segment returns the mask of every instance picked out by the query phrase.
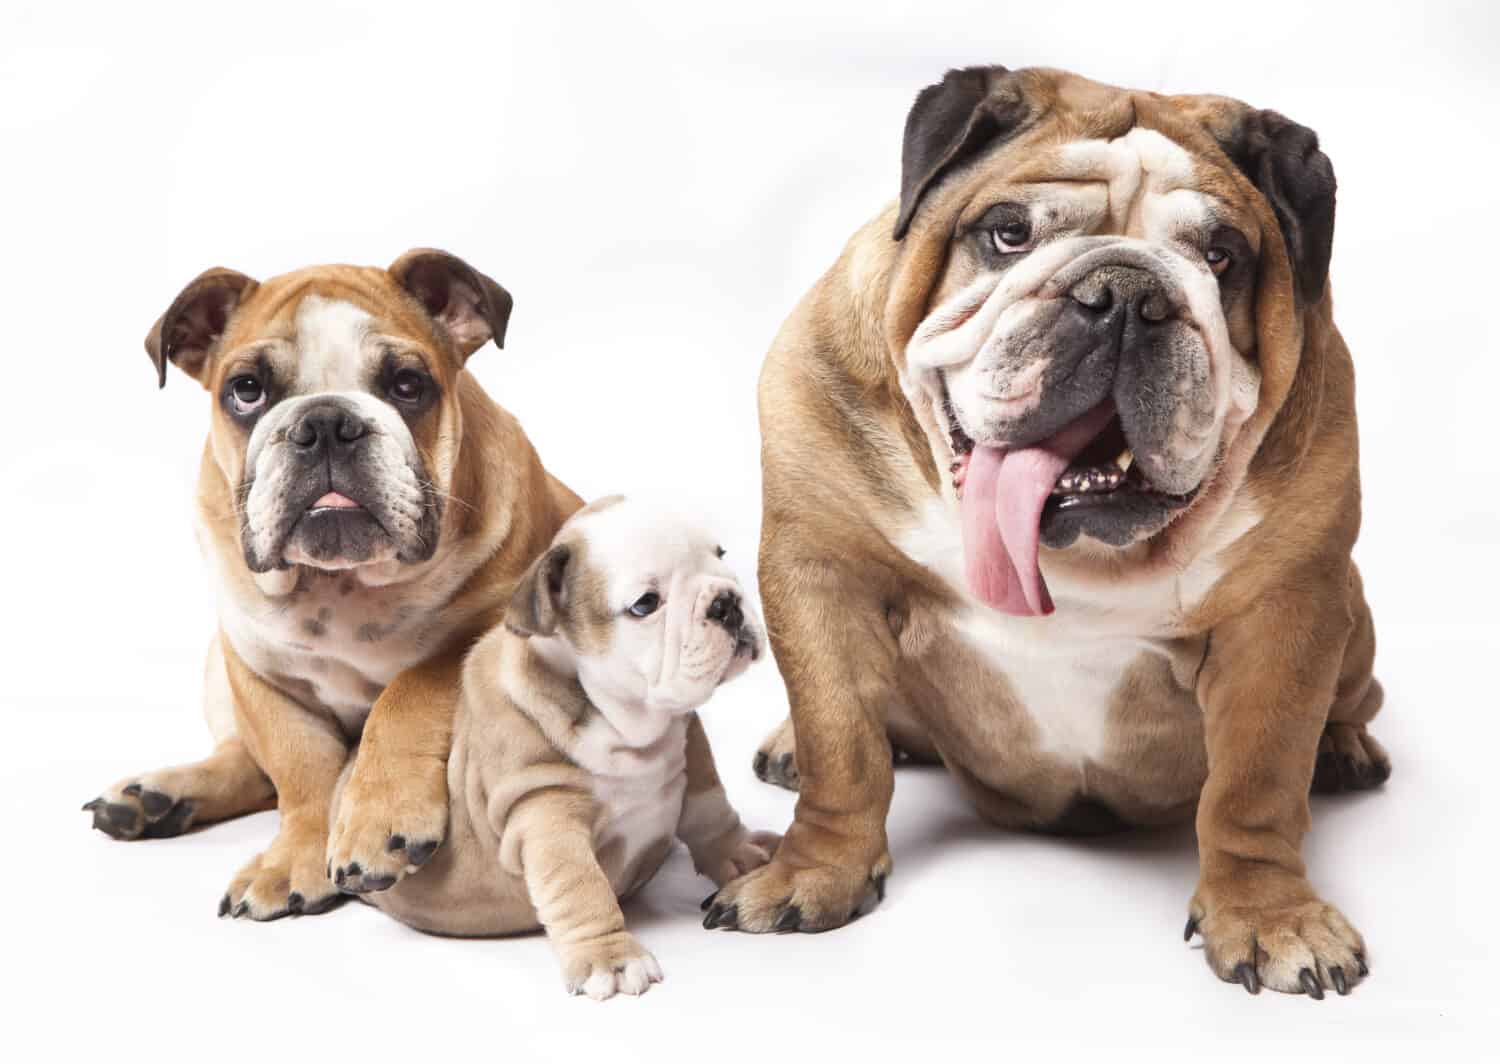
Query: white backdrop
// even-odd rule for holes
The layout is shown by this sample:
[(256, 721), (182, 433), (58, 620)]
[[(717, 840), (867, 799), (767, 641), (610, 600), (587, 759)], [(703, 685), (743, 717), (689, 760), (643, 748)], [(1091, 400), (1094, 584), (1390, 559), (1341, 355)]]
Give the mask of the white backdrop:
[[(8, 0), (0, 14), (0, 274), (7, 390), (0, 426), (4, 782), (16, 870), (0, 883), (6, 921), (0, 987), (11, 1047), (114, 1053), (126, 1060), (380, 1058), (423, 1050), (514, 1060), (751, 1058), (830, 1061), (980, 1048), (1148, 1058), (1408, 1054), (1472, 1035), (1498, 987), (1493, 939), (1496, 604), (1495, 397), (1500, 380), (1493, 267), (1497, 24), (1491, 5), (947, 3), (631, 4), (79, 4)], [(753, 383), (773, 331), (853, 230), (897, 190), (901, 122), (912, 96), (953, 64), (1056, 65), (1143, 89), (1220, 92), (1279, 109), (1319, 131), (1341, 180), (1333, 275), (1339, 321), (1359, 364), (1366, 522), (1359, 552), (1382, 643), (1377, 665), (1390, 697), (1375, 729), (1396, 762), (1383, 793), (1315, 803), (1311, 876), (1368, 936), (1374, 975), (1350, 998), (1314, 1002), (1220, 985), (1179, 935), (1196, 870), (1191, 830), (1084, 843), (1007, 835), (984, 828), (940, 771), (902, 771), (891, 825), (896, 874), (877, 914), (832, 935), (755, 938), (701, 931), (696, 903), (708, 890), (680, 852), (628, 914), (668, 975), (646, 998), (599, 1005), (566, 997), (543, 939), (469, 943), (422, 937), (361, 906), (262, 927), (212, 916), (232, 871), (274, 835), (275, 813), (169, 841), (119, 845), (90, 830), (77, 805), (123, 774), (201, 755), (208, 743), (198, 714), (199, 660), (214, 617), (187, 517), (208, 400), (177, 372), (159, 395), (140, 339), (184, 282), (215, 263), (263, 276), (318, 261), (384, 264), (413, 244), (449, 248), (510, 287), (517, 301), (507, 346), (470, 362), (487, 389), (520, 417), (550, 467), (584, 495), (664, 489), (702, 505), (745, 574), (753, 568), (759, 489)], [(732, 797), (752, 823), (784, 827), (793, 798), (753, 780), (753, 745), (786, 711), (776, 670), (764, 666), (726, 692), (705, 714)]]

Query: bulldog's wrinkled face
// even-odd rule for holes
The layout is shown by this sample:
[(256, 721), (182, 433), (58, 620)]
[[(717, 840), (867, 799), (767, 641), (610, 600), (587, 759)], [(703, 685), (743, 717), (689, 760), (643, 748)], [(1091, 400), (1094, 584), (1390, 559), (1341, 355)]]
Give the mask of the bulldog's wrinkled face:
[(438, 546), (444, 500), (461, 431), (456, 389), (464, 358), (487, 339), (502, 336), (510, 299), (499, 287), (450, 256), (426, 251), (408, 254), (389, 270), (321, 266), (258, 283), (228, 271), (210, 271), (188, 288), (153, 330), (147, 345), (163, 374), (168, 359), (198, 378), (214, 399), (212, 451), (233, 492), (244, 561), (254, 574), (301, 565), (328, 570), (359, 568), (384, 583), (404, 566), (430, 560)]
[(1260, 351), (1263, 324), (1278, 338), (1296, 335), (1292, 277), (1306, 306), (1321, 298), (1332, 235), (1334, 176), (1314, 134), (1276, 114), (1215, 97), (1164, 97), (1122, 90), (1052, 71), (1017, 71), (991, 67), (954, 71), (919, 96), (908, 117), (896, 238), (905, 241), (888, 318), (904, 390), (938, 457), (954, 474), (970, 589), (983, 601), (1013, 613), (1046, 613), (1052, 608), (1038, 564), (1039, 548), (1065, 549), (1087, 536), (1096, 553), (1169, 538), (1182, 516), (1207, 500), (1212, 513), (1236, 490), (1258, 439), (1240, 434), (1260, 408), (1266, 356), (1282, 396), (1295, 368), (1295, 344)]
[(694, 524), (633, 500), (613, 497), (592, 504), (571, 518), (521, 587), (506, 617), (513, 629), (563, 643), (591, 700), (608, 714), (613, 706), (672, 716), (689, 713), (705, 703), (717, 687), (735, 677), (760, 657), (764, 636), (759, 619), (715, 539)]

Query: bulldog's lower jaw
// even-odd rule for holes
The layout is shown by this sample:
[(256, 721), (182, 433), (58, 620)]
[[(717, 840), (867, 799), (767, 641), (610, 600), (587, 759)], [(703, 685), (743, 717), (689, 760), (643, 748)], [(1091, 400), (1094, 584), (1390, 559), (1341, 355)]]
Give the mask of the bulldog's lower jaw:
[(242, 867), (219, 902), (218, 915), (264, 921), (295, 915), (316, 915), (335, 908), (343, 899), (325, 873), (323, 860), (324, 838), (320, 830), (284, 826), (270, 847)]
[(887, 851), (872, 865), (854, 867), (804, 863), (780, 852), (770, 863), (734, 881), (703, 901), (705, 929), (739, 930), (752, 933), (817, 932), (832, 930), (872, 911), (884, 898), (886, 881), (892, 865)]
[(354, 895), (386, 890), (429, 861), (446, 836), (449, 808), (445, 764), (440, 760), (425, 762), (413, 760), (403, 763), (401, 772), (389, 780), (381, 769), (362, 761), (357, 764), (341, 792), (327, 844), (326, 871), (337, 889)]
[(1363, 938), (1337, 908), (1319, 899), (1308, 885), (1288, 876), (1288, 890), (1272, 902), (1261, 901), (1232, 886), (1217, 888), (1201, 883), (1191, 903), (1185, 939), (1201, 934), (1205, 958), (1214, 973), (1227, 982), (1238, 983), (1253, 995), (1263, 987), (1322, 1000), (1329, 989), (1344, 996), (1369, 973)]

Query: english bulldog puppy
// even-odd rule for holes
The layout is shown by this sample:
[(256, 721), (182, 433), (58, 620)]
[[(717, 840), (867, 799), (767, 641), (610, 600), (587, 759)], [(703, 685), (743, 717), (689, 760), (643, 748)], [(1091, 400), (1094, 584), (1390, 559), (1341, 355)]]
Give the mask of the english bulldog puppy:
[(722, 684), (737, 676), (760, 655), (762, 636), (755, 614), (714, 540), (690, 523), (661, 516), (650, 507), (615, 496), (592, 504), (571, 518), (517, 586), (503, 624), (483, 639), (468, 657), (448, 768), (449, 839), (425, 868), (367, 900), (408, 925), (452, 935), (499, 935), (544, 927), (558, 955), (568, 990), (598, 999), (643, 992), (663, 977), (657, 961), (627, 930), (618, 900), (640, 888), (660, 867), (676, 837), (686, 843), (697, 870), (720, 885), (766, 862), (780, 837), (746, 830), (725, 797), (697, 711)]
[(1371, 618), (1350, 553), (1361, 521), (1353, 365), (1333, 320), (1328, 278), (1335, 205), (1335, 175), (1313, 132), (1280, 115), (1217, 96), (1167, 96), (1117, 89), (1055, 70), (958, 69), (919, 94), (906, 120), (900, 197), (861, 229), (780, 331), (759, 383), (765, 500), (759, 576), (773, 650), (789, 691), (791, 718), (756, 755), (759, 775), (800, 788), (795, 820), (773, 862), (719, 892), (705, 923), (754, 931), (833, 928), (882, 895), (891, 864), (884, 824), (892, 792), (892, 749), (947, 765), (988, 819), (1008, 827), (1082, 833), (1196, 818), (1202, 867), (1186, 930), (1202, 935), (1211, 970), (1250, 989), (1344, 993), (1367, 972), (1364, 939), (1309, 883), (1299, 850), (1309, 822), (1308, 791), (1370, 788), (1388, 777), (1389, 759), (1366, 728), (1380, 706)]
[[(86, 805), (97, 828), (116, 839), (157, 838), (265, 808), (280, 808), (280, 829), (272, 845), (233, 876), (218, 912), (260, 920), (325, 911), (341, 897), (330, 872), (351, 892), (382, 885), (429, 858), (443, 836), (447, 810), (445, 765), (463, 655), (478, 636), (498, 623), (519, 580), (581, 500), (547, 472), (515, 419), (491, 400), (464, 365), (489, 340), (502, 344), (513, 302), (506, 289), (451, 254), (419, 248), (400, 257), (388, 269), (320, 265), (259, 282), (232, 270), (212, 268), (187, 285), (151, 329), (145, 343), (161, 385), (171, 364), (200, 383), (210, 397), (210, 425), (195, 498), (198, 539), (218, 587), (219, 621), (205, 664), (205, 714), (216, 748), (205, 761), (125, 777)], [(349, 755), (363, 732), (362, 755), (343, 792), (330, 845), (330, 801)]]

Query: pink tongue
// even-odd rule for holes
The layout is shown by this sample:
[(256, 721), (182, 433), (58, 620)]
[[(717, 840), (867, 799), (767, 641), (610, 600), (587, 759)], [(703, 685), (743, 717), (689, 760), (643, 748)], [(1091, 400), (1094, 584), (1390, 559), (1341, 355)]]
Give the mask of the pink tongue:
[(315, 501), (312, 508), (316, 509), (321, 508), (354, 509), (360, 508), (359, 504), (353, 500), (337, 492), (328, 492)]
[(1114, 412), (1113, 403), (1105, 402), (1050, 438), (1032, 446), (1009, 451), (994, 447), (976, 446), (969, 461), (960, 506), (967, 579), (972, 593), (993, 608), (1019, 616), (1042, 615), (1053, 612), (1053, 603), (1038, 565), (1039, 525), (1043, 509), (1056, 481), (1075, 456), (1102, 431)]

